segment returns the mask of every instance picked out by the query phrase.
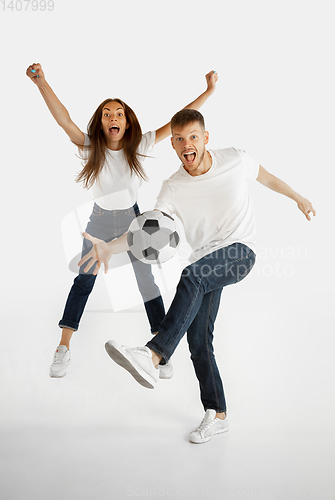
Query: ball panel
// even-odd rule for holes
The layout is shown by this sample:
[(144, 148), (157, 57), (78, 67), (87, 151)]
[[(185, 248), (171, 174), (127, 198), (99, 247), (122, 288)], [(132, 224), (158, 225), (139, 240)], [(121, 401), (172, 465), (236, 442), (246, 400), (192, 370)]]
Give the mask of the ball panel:
[(169, 238), (170, 241), (169, 242), (171, 247), (173, 248), (177, 248), (179, 244), (180, 240), (180, 238), (177, 232), (176, 231), (170, 235)]
[(132, 246), (131, 245), (130, 250), (134, 257), (140, 261), (144, 262), (143, 258), (143, 254), (141, 250), (139, 250), (136, 246)]
[(149, 247), (142, 252), (145, 259), (149, 260), (150, 261), (157, 261), (159, 256), (159, 251), (151, 247)]
[(153, 210), (151, 211), (147, 211), (142, 214), (146, 219), (150, 219), (157, 220), (161, 219), (163, 217), (163, 213), (157, 210)]
[(145, 232), (151, 235), (152, 234), (158, 231), (159, 231), (159, 223), (157, 220), (149, 219), (147, 220), (146, 220), (142, 228)]
[(146, 231), (140, 230), (142, 231), (137, 231), (133, 233), (133, 245), (139, 249), (140, 250), (144, 250), (148, 247), (150, 246), (150, 235), (145, 232)]
[(127, 242), (130, 248), (133, 244), (133, 232), (130, 230), (128, 230), (127, 237)]
[(160, 250), (166, 246), (170, 244), (170, 234), (166, 233), (161, 230), (151, 235), (151, 246), (157, 250)]
[(172, 258), (175, 253), (175, 249), (169, 246), (165, 247), (159, 251), (159, 255), (157, 259), (158, 263), (163, 263), (167, 261), (171, 258)]
[(128, 229), (128, 231), (130, 231), (134, 232), (140, 230), (141, 230), (142, 226), (145, 221), (145, 220), (140, 214), (140, 216), (134, 219), (133, 220), (130, 225)]
[(139, 228), (142, 229), (144, 224), (145, 224), (146, 220), (146, 219), (143, 214), (137, 217)]

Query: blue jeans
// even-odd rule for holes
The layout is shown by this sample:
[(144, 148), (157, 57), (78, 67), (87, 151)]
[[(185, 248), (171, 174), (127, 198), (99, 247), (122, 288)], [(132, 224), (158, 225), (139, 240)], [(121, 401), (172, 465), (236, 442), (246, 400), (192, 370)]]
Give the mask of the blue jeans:
[[(130, 208), (125, 210), (107, 210), (103, 209), (94, 203), (93, 211), (86, 228), (86, 232), (93, 236), (108, 242), (122, 235), (127, 232), (130, 224), (135, 217), (139, 215), (139, 209), (137, 204)], [(155, 283), (151, 270), (151, 266), (138, 261), (130, 252), (128, 252), (134, 271), (139, 290), (142, 296), (152, 333), (157, 332), (159, 326), (164, 317), (165, 313), (164, 307), (159, 288)], [(86, 303), (95, 283), (96, 277), (93, 273), (95, 266), (91, 268), (88, 272), (84, 272), (87, 262), (80, 267), (78, 276), (75, 279), (67, 300), (62, 318), (59, 323), (59, 327), (66, 327), (74, 330), (78, 329), (80, 320), (84, 310)], [(82, 257), (88, 253), (93, 246), (91, 242), (85, 239), (83, 243), (82, 253)]]
[(213, 340), (214, 323), (217, 315), (222, 290), (225, 286), (237, 283), (247, 276), (255, 263), (256, 255), (249, 247), (240, 243), (235, 243), (205, 256), (201, 259), (186, 267), (183, 271), (171, 306), (160, 326), (157, 335), (150, 341), (146, 345), (162, 357), (167, 362), (186, 332), (192, 360), (197, 378), (199, 382), (201, 400), (205, 410), (212, 409), (222, 413), (227, 411), (225, 396), (221, 379), (214, 355)]

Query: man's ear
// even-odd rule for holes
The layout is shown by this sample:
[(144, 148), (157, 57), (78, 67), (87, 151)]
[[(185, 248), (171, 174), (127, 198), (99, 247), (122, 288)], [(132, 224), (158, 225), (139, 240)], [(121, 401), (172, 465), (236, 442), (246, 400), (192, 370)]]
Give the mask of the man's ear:
[(205, 144), (206, 146), (209, 141), (209, 132), (207, 131), (205, 131), (204, 135), (205, 133)]
[(173, 148), (174, 149), (175, 149), (174, 146), (173, 141), (173, 137), (171, 137), (171, 144)]

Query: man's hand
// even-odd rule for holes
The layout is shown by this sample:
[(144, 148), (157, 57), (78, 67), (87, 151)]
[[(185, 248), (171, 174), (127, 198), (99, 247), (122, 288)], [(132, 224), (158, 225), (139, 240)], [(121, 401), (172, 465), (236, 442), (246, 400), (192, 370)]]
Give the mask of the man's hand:
[(218, 75), (215, 70), (210, 71), (205, 77), (207, 82), (207, 92), (211, 94), (215, 91), (216, 87), (216, 83), (218, 80)]
[(310, 218), (309, 213), (313, 213), (313, 216), (317, 215), (316, 214), (316, 212), (311, 203), (308, 199), (301, 197), (300, 198), (297, 202), (298, 207), (306, 217), (308, 221), (311, 221), (311, 216)]
[(93, 275), (97, 275), (103, 262), (104, 266), (106, 275), (108, 271), (108, 263), (113, 253), (110, 246), (104, 241), (100, 239), (93, 237), (85, 232), (83, 234), (84, 238), (92, 242), (93, 246), (90, 252), (83, 257), (77, 265), (82, 266), (85, 262), (89, 261), (87, 265), (84, 269), (85, 274), (96, 264), (96, 268), (93, 272)]

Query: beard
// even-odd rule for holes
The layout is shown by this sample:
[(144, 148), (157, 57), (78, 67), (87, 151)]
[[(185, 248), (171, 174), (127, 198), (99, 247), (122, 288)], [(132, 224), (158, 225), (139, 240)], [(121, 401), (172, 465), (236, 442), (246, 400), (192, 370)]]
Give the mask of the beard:
[[(205, 148), (204, 148), (202, 153), (199, 158), (199, 160), (197, 164), (191, 166), (192, 171), (197, 169), (202, 163), (204, 159), (205, 153), (206, 152)], [(183, 156), (179, 156), (180, 160), (181, 160), (184, 167), (187, 171), (189, 166), (187, 164), (185, 165)]]

